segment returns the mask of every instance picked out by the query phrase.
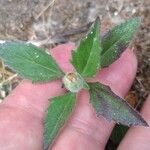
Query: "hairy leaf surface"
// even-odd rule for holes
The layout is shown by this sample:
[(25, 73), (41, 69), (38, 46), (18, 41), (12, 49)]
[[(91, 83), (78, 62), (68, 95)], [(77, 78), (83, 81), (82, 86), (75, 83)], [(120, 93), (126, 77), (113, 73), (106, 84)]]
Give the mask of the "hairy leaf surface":
[(70, 92), (66, 94), (61, 96), (55, 97), (51, 100), (50, 99), (50, 104), (47, 110), (47, 112), (44, 123), (44, 149), (48, 149), (48, 146), (52, 143), (54, 139), (57, 135), (60, 130), (64, 125), (66, 121), (70, 115), (72, 111), (75, 104), (75, 94)]
[(63, 76), (63, 73), (59, 67), (56, 63), (54, 59), (40, 48), (37, 47), (31, 44), (27, 44), (22, 42), (4, 42), (6, 43), (0, 44), (0, 56), (4, 61), (4, 63), (14, 70), (20, 75), (25, 78), (28, 79), (32, 80), (34, 82), (40, 82), (47, 81), (59, 78)]
[(72, 51), (72, 58), (71, 62), (77, 71), (79, 73), (84, 77), (91, 77), (95, 75), (100, 66), (100, 59), (101, 45), (99, 40), (100, 36), (100, 21), (98, 17), (92, 26), (90, 30), (87, 34), (85, 38), (82, 39), (80, 43), (78, 48), (74, 51)]
[(100, 61), (101, 67), (106, 67), (113, 63), (113, 62), (119, 58), (122, 53), (128, 46), (134, 35), (138, 28), (140, 23), (140, 19), (138, 18), (134, 18), (130, 20), (117, 26), (116, 26), (106, 33), (102, 38), (102, 51), (101, 56), (102, 54)]
[(124, 100), (112, 92), (112, 90), (107, 86), (97, 82), (98, 83), (89, 83), (90, 89), (90, 102), (91, 102), (98, 117), (102, 115), (104, 117), (108, 120), (110, 121), (113, 120), (124, 125), (129, 125), (127, 126), (136, 125), (148, 126), (147, 122), (143, 119), (139, 113), (135, 110)]

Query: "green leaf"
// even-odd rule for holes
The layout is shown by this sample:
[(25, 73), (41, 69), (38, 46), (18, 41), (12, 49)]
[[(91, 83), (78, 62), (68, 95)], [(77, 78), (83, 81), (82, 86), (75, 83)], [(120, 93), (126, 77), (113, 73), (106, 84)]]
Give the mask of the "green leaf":
[(50, 104), (47, 110), (47, 112), (44, 123), (44, 149), (48, 149), (48, 146), (51, 144), (58, 133), (63, 126), (70, 115), (75, 105), (75, 94), (74, 94), (70, 92), (62, 96), (54, 97), (50, 102)]
[(90, 30), (87, 34), (85, 38), (81, 40), (81, 41), (78, 48), (74, 51), (72, 51), (72, 58), (71, 62), (77, 71), (79, 73), (84, 77), (91, 77), (95, 75), (100, 66), (100, 61), (99, 63), (100, 57), (101, 45), (99, 40), (100, 36), (100, 21), (98, 17), (92, 26), (91, 26)]
[(115, 126), (112, 132), (110, 137), (111, 141), (114, 141), (112, 142), (118, 145), (124, 137), (127, 132), (129, 128), (129, 127), (122, 125), (117, 125), (119, 124), (115, 125)]
[(101, 67), (106, 67), (113, 63), (113, 62), (119, 58), (122, 53), (128, 46), (134, 35), (138, 28), (140, 23), (140, 19), (138, 18), (134, 18), (113, 28), (104, 35), (102, 39), (102, 51), (101, 56), (102, 54), (100, 61)]
[(97, 82), (95, 83), (89, 83), (90, 89), (90, 101), (92, 104), (98, 117), (102, 115), (104, 117), (108, 120), (110, 121), (113, 120), (124, 125), (130, 126), (131, 125), (137, 125), (148, 126), (147, 122), (143, 119), (141, 115), (135, 110), (124, 100), (112, 92), (112, 91), (109, 87)]
[(2, 44), (0, 44), (0, 56), (4, 61), (4, 63), (14, 70), (20, 75), (25, 78), (28, 79), (32, 80), (34, 82), (40, 82), (47, 81), (51, 80), (56, 79), (63, 76), (63, 73), (52, 57), (42, 50), (42, 49), (35, 46), (31, 44), (26, 44), (22, 42), (6, 42)]

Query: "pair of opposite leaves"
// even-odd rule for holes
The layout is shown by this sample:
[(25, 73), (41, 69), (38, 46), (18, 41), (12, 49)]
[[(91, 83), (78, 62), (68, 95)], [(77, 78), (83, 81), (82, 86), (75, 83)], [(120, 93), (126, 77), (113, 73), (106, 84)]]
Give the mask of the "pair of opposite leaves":
[[(74, 51), (72, 51), (72, 58), (71, 62), (74, 67), (76, 72), (80, 74), (80, 76), (84, 78), (93, 77), (100, 68), (107, 67), (120, 57), (121, 53), (126, 49), (134, 34), (138, 28), (140, 22), (139, 18), (134, 18), (113, 28), (109, 31), (100, 39), (100, 22), (98, 17), (91, 27), (85, 38), (80, 41), (78, 48)], [(16, 71), (20, 75), (24, 78), (32, 80), (34, 84), (35, 83), (40, 82), (44, 82), (60, 78), (66, 74), (62, 71), (51, 56), (46, 53), (41, 49), (31, 44), (26, 44), (22, 42), (6, 42), (0, 45), (0, 56), (4, 61), (6, 65)], [(109, 87), (100, 83), (96, 82), (97, 83), (86, 83), (89, 87), (90, 101), (98, 117), (102, 115), (104, 117), (110, 121), (113, 120), (119, 123), (130, 126), (131, 125), (138, 125), (149, 126), (146, 122), (140, 115), (137, 111), (136, 111), (125, 101), (114, 93), (112, 91)], [(53, 140), (63, 126), (70, 115), (75, 105), (76, 94), (70, 91), (69, 91), (64, 95), (52, 98), (48, 107), (44, 123), (44, 149), (48, 149), (49, 145), (52, 144)]]

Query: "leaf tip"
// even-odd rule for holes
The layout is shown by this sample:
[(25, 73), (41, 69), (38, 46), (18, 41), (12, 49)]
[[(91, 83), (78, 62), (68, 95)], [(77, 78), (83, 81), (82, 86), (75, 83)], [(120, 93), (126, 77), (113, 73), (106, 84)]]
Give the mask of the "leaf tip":
[(95, 22), (96, 24), (100, 24), (100, 17), (98, 17), (100, 16), (96, 17)]
[(44, 150), (48, 150), (48, 145), (46, 144), (43, 145)]
[(134, 17), (133, 20), (134, 20), (138, 23), (140, 23), (142, 19), (140, 18), (142, 17), (137, 16), (139, 17)]
[(149, 127), (149, 125), (142, 116), (142, 119), (140, 123), (138, 125), (140, 126)]
[[(93, 27), (97, 29), (97, 30), (100, 30), (100, 17), (97, 17), (94, 22), (93, 25), (92, 27), (91, 25), (91, 29)], [(99, 32), (101, 31), (97, 31)]]
[(145, 124), (144, 122), (143, 126), (148, 127), (149, 127), (149, 125), (145, 120)]
[(141, 23), (141, 19), (142, 21), (141, 17), (135, 17), (131, 19), (126, 22), (132, 22), (133, 26), (135, 26), (136, 29), (138, 29)]

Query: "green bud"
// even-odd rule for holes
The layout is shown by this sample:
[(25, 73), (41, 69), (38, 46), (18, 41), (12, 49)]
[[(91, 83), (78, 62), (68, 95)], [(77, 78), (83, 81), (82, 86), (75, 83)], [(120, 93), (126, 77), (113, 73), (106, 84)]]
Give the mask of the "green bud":
[(77, 92), (83, 88), (88, 89), (88, 85), (87, 84), (84, 80), (79, 73), (75, 72), (76, 73), (68, 73), (63, 77), (63, 81), (65, 88), (72, 92), (76, 93)]

